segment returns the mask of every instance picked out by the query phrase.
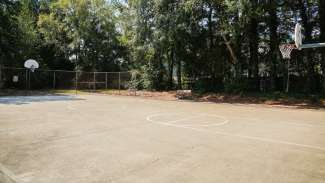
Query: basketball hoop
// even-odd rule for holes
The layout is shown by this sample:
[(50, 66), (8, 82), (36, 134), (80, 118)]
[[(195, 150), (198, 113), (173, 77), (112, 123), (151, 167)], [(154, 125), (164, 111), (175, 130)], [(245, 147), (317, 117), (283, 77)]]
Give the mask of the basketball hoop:
[(288, 60), (287, 64), (288, 64), (287, 68), (288, 70), (286, 92), (289, 92), (290, 72), (290, 66), (291, 52), (295, 49), (300, 50), (304, 49), (325, 47), (325, 43), (321, 43), (303, 44), (302, 38), (303, 40), (302, 30), (302, 26), (298, 23), (297, 23), (295, 28), (294, 37), (295, 44), (283, 44), (279, 46), (279, 48), (283, 57), (283, 58)]
[(31, 72), (34, 72), (36, 68), (37, 70), (39, 67), (39, 65), (37, 61), (30, 59), (28, 60), (24, 63), (25, 68), (29, 69)]
[(33, 64), (30, 68), (30, 71), (33, 72), (35, 71), (35, 66)]
[(283, 44), (279, 46), (279, 48), (284, 59), (291, 59), (291, 53), (294, 49), (298, 49), (297, 48), (295, 44)]

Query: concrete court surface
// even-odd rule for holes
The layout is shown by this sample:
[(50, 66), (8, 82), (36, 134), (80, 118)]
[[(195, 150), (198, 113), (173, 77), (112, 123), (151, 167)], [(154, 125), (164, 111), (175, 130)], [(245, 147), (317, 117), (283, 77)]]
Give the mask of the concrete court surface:
[(325, 110), (279, 108), (260, 105), (241, 105), (152, 100), (132, 97), (82, 95), (75, 96), (0, 97), (0, 183), (30, 183), (325, 183)]

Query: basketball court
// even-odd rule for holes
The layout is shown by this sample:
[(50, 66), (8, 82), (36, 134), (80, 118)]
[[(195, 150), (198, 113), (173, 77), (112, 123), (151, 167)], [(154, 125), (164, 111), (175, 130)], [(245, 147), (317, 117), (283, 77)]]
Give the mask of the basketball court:
[(0, 182), (40, 183), (44, 182), (57, 183), (65, 182), (87, 183), (91, 182), (104, 183), (169, 183), (173, 182), (196, 183), (200, 182), (255, 183), (320, 183), (325, 181), (325, 110), (296, 109), (281, 107), (268, 107), (261, 105), (245, 105), (153, 100), (133, 97), (88, 95), (62, 95), (54, 96), (0, 97)]

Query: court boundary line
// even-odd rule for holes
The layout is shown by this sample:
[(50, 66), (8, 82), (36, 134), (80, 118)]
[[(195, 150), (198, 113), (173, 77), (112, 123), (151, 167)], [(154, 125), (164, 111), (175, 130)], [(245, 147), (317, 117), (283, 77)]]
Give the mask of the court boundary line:
[(154, 124), (155, 124), (172, 127), (187, 129), (199, 132), (203, 132), (206, 133), (219, 135), (231, 137), (237, 137), (237, 138), (253, 140), (262, 142), (266, 142), (276, 144), (281, 144), (290, 146), (294, 146), (298, 147), (311, 149), (325, 151), (325, 147), (320, 146), (316, 146), (304, 144), (301, 144), (288, 141), (277, 140), (267, 139), (269, 138), (258, 137), (246, 135), (238, 135), (230, 133), (218, 131), (211, 131), (203, 129), (195, 128), (194, 127), (177, 125), (168, 123), (154, 121), (150, 118), (158, 114), (151, 114), (153, 115), (148, 115), (146, 118), (146, 120)]
[[(203, 113), (198, 114), (195, 116), (186, 118), (182, 118), (177, 120), (163, 122), (159, 121), (152, 120), (151, 118), (153, 117), (166, 115), (175, 114), (182, 114), (180, 113), (157, 113), (159, 114), (155, 114), (147, 116), (147, 121), (149, 117), (149, 120), (154, 123), (156, 123), (154, 122), (165, 124), (173, 124), (177, 125), (178, 126), (194, 126), (198, 127), (221, 126), (229, 123), (229, 120), (223, 116), (211, 114), (207, 114)], [(220, 123), (208, 124), (204, 125), (184, 124), (179, 125), (175, 124), (175, 123), (182, 121), (187, 121), (185, 120), (193, 119), (201, 117), (205, 117), (203, 116), (208, 116), (223, 119), (224, 121)]]
[[(2, 164), (0, 162), (0, 181), (4, 181), (4, 183), (20, 183), (20, 182), (14, 173), (7, 168)], [(4, 176), (4, 177), (1, 176), (1, 174)], [(3, 177), (4, 180), (2, 180)]]
[[(197, 118), (202, 117), (199, 115), (195, 116), (192, 116), (192, 117), (177, 119), (179, 120), (168, 121), (168, 123), (174, 124), (178, 122), (184, 121)], [(176, 114), (178, 113), (174, 113), (172, 114)]]

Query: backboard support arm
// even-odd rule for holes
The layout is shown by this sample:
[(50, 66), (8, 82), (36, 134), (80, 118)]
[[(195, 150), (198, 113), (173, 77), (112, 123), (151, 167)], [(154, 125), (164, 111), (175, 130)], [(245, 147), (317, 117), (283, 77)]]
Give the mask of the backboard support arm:
[(299, 50), (304, 49), (316, 48), (325, 47), (325, 43), (314, 43), (310, 44), (303, 44), (298, 48)]

